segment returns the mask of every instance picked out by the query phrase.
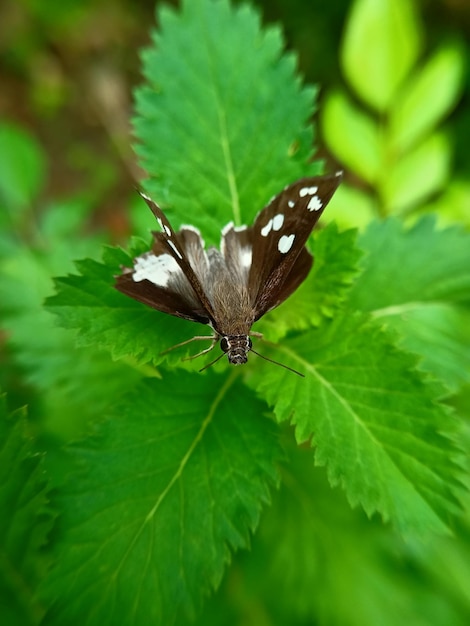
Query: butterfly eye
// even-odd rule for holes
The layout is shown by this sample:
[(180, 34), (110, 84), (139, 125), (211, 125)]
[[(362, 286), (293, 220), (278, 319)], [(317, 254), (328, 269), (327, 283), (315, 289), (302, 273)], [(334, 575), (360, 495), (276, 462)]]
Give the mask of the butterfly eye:
[(223, 336), (220, 342), (220, 347), (223, 352), (227, 352), (229, 348), (229, 343), (227, 338)]

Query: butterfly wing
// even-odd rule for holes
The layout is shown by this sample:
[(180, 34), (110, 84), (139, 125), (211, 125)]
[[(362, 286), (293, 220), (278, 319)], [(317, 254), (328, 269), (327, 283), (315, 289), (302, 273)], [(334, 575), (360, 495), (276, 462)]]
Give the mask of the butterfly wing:
[(177, 234), (158, 205), (146, 195), (141, 194), (157, 219), (163, 232), (153, 232), (154, 242), (151, 251), (136, 258), (132, 269), (126, 267), (116, 280), (115, 287), (123, 293), (160, 311), (201, 323), (214, 325), (214, 311), (201, 284), (207, 276), (209, 267), (203, 241), (198, 230), (192, 227), (183, 227)]
[(273, 198), (265, 209), (259, 213), (252, 227), (251, 239), (253, 242), (251, 266), (248, 281), (248, 287), (256, 319), (285, 300), (301, 283), (306, 277), (314, 260), (305, 247), (308, 237), (341, 181), (341, 173), (333, 175), (304, 178), (288, 186), (278, 195)]

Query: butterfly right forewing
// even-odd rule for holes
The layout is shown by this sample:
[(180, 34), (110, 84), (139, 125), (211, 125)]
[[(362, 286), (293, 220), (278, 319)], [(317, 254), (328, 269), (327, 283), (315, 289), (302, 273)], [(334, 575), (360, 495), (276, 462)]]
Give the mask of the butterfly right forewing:
[(249, 279), (249, 290), (255, 310), (255, 319), (259, 319), (264, 313), (281, 303), (298, 287), (308, 274), (312, 263), (312, 257), (305, 247), (308, 237), (337, 188), (341, 180), (341, 173), (332, 175), (304, 178), (288, 186), (279, 194), (271, 200), (267, 207), (259, 213), (253, 226), (253, 253)]

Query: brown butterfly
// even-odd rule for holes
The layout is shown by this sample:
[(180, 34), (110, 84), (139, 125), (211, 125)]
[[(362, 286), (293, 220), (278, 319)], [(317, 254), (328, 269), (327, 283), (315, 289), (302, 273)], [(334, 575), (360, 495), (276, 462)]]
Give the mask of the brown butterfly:
[(124, 268), (122, 274), (117, 277), (115, 287), (125, 294), (159, 311), (211, 326), (213, 332), (212, 336), (198, 336), (188, 341), (203, 339), (213, 340), (210, 347), (194, 356), (209, 352), (219, 340), (222, 353), (213, 363), (226, 354), (230, 363), (236, 365), (246, 363), (248, 352), (254, 352), (250, 336), (260, 336), (250, 330), (253, 323), (288, 298), (306, 278), (313, 263), (313, 258), (305, 246), (311, 232), (340, 183), (342, 173), (332, 175), (303, 178), (288, 186), (270, 202), (257, 216), (252, 226), (235, 227), (232, 222), (222, 230), (220, 249), (213, 247), (206, 250), (199, 230), (191, 226), (184, 226), (176, 233), (160, 207), (145, 194), (141, 194), (158, 221), (161, 231), (153, 233), (154, 242), (151, 250), (135, 259), (133, 268)]

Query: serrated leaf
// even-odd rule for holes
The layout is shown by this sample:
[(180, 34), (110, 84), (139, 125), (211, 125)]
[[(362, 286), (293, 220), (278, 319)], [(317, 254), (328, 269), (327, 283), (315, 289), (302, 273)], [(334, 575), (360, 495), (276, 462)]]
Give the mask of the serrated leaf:
[(434, 218), (423, 218), (408, 230), (396, 220), (374, 223), (360, 236), (359, 243), (367, 254), (364, 261), (364, 270), (351, 291), (351, 307), (369, 312), (398, 331), (403, 340), (403, 345), (424, 357), (423, 365), (441, 379), (452, 389), (470, 379), (470, 346), (468, 329), (470, 325), (470, 236), (462, 228), (454, 227), (437, 231)]
[(383, 155), (383, 149), (381, 141), (381, 135), (378, 123), (352, 103), (346, 93), (336, 90), (328, 95), (324, 101), (321, 113), (321, 120), (324, 139), (332, 153), (349, 169), (371, 184), (375, 182), (380, 172)]
[(416, 69), (414, 75), (406, 83), (401, 90), (397, 99), (390, 111), (390, 142), (393, 150), (398, 154), (402, 153), (413, 145), (436, 127), (455, 105), (462, 86), (464, 66), (464, 58), (460, 46), (445, 44), (426, 62), (425, 66)]
[(302, 87), (295, 73), (295, 61), (291, 55), (281, 56), (284, 44), (278, 29), (261, 30), (259, 16), (248, 6), (231, 7), (228, 1), (184, 0), (180, 15), (163, 6), (159, 14), (160, 33), (153, 35), (154, 46), (144, 53), (144, 74), (149, 84), (137, 91), (137, 116), (134, 123), (136, 136), (142, 143), (136, 147), (143, 166), (153, 178), (148, 184), (149, 191), (160, 202), (174, 209), (175, 215), (168, 214), (175, 225), (189, 222), (201, 227), (209, 243), (219, 243), (221, 225), (232, 219), (237, 223), (250, 222), (271, 196), (296, 179), (315, 171), (309, 163), (312, 149), (312, 129), (306, 126), (312, 114), (313, 89)]
[(400, 213), (414, 207), (442, 188), (447, 180), (450, 172), (451, 150), (447, 137), (442, 134), (436, 133), (425, 140), (418, 146), (398, 160), (390, 167), (384, 180), (382, 191), (383, 197), (388, 213)]
[[(243, 604), (245, 611), (239, 619), (229, 622), (256, 625), (261, 608), (269, 624), (332, 624), (396, 626), (397, 622), (438, 626), (465, 626), (468, 620), (470, 601), (467, 590), (470, 571), (467, 525), (452, 537), (433, 537), (431, 541), (418, 538), (404, 542), (389, 528), (367, 519), (361, 510), (351, 511), (340, 492), (331, 492), (322, 468), (314, 468), (312, 456), (306, 447), (291, 451), (280, 491), (273, 496), (273, 504), (264, 514), (250, 554), (245, 556), (225, 585), (226, 595), (224, 607), (230, 606), (231, 593), (236, 584), (238, 596), (256, 598), (256, 603)], [(210, 622), (212, 603), (206, 609), (201, 625), (223, 623), (223, 610), (218, 621)]]
[(410, 0), (355, 0), (347, 25), (341, 52), (342, 66), (348, 81), (364, 102), (379, 112), (386, 111), (396, 93), (398, 87), (413, 67), (420, 50), (420, 30), (414, 12), (414, 6)]
[[(307, 278), (293, 295), (283, 305), (266, 315), (259, 323), (259, 329), (270, 341), (277, 341), (290, 330), (303, 330), (319, 324), (324, 316), (330, 317), (338, 310), (345, 299), (358, 270), (358, 264), (360, 253), (355, 244), (356, 238), (356, 232), (352, 230), (339, 233), (336, 226), (333, 222), (327, 228), (317, 231), (314, 238), (314, 243), (311, 247), (314, 255), (314, 265)], [(261, 342), (258, 349), (262, 348)]]
[(397, 350), (378, 325), (358, 316), (350, 315), (324, 323), (320, 328), (283, 343), (277, 350), (285, 364), (305, 373), (306, 380), (280, 369), (255, 372), (250, 382), (273, 407), (278, 420), (289, 420), (295, 425), (297, 441), (301, 442), (311, 439), (315, 446), (316, 462), (326, 467), (331, 484), (343, 486), (351, 505), (361, 504), (368, 515), (379, 512), (385, 520), (391, 520), (404, 532), (447, 531), (449, 516), (457, 511), (456, 497), (459, 475), (454, 446), (442, 433), (456, 428), (446, 411), (435, 402), (444, 390), (425, 382), (416, 369), (416, 358)]
[(217, 587), (232, 550), (247, 546), (250, 532), (256, 527), (262, 505), (269, 500), (269, 487), (277, 481), (276, 463), (281, 457), (273, 423), (262, 416), (266, 407), (235, 382), (236, 372), (228, 376), (179, 374), (166, 376), (163, 381), (149, 380), (139, 386), (126, 402), (120, 404), (98, 429), (97, 438), (70, 448), (71, 461), (79, 468), (58, 490), (57, 503), (61, 511), (57, 565), (44, 590), (54, 605), (44, 624), (86, 623), (90, 625), (141, 624), (179, 624), (184, 616), (191, 616), (198, 610), (204, 597)]
[(47, 491), (41, 457), (36, 454), (28, 431), (24, 410), (19, 410), (7, 415), (5, 395), (0, 395), (0, 536), (1, 540), (0, 595), (1, 600), (0, 613), (3, 623), (8, 624), (34, 625), (38, 624), (43, 613), (43, 608), (35, 596), (36, 587), (46, 568), (46, 559), (41, 551), (52, 523), (52, 518), (48, 506)]

